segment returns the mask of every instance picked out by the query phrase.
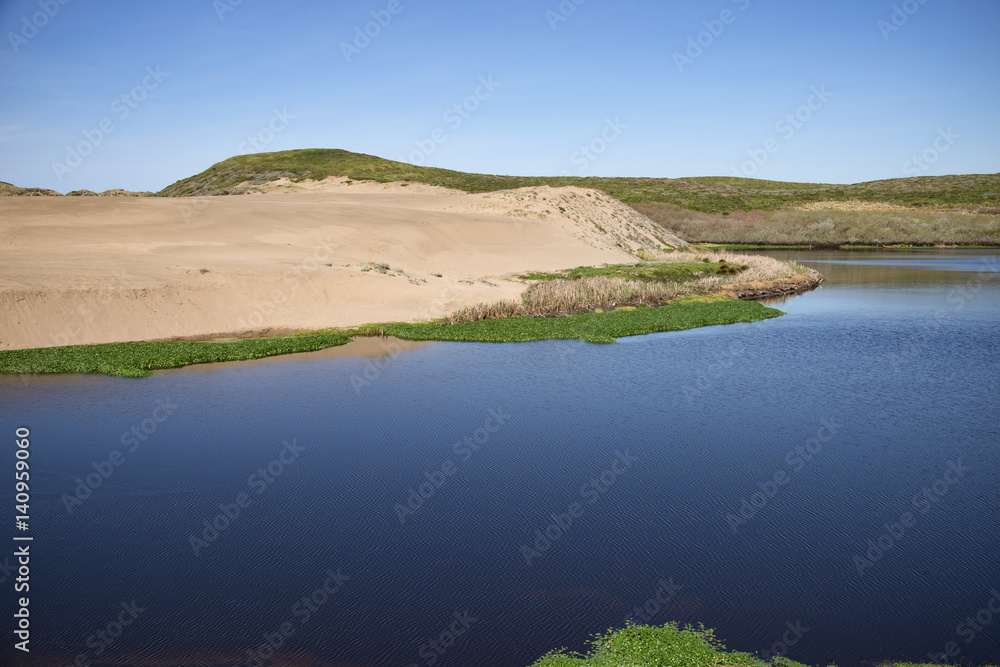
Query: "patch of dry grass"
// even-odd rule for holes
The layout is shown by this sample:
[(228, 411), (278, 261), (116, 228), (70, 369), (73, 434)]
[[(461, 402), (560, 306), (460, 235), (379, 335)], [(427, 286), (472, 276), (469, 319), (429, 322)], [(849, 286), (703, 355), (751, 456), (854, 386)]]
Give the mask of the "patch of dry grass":
[(549, 280), (532, 283), (518, 300), (504, 300), (465, 307), (445, 319), (448, 324), (511, 317), (552, 317), (641, 305), (654, 306), (664, 305), (681, 297), (717, 293), (729, 285), (757, 281), (770, 281), (815, 273), (800, 265), (767, 257), (714, 252), (710, 253), (675, 253), (670, 257), (673, 262), (698, 262), (704, 258), (711, 262), (725, 261), (748, 267), (736, 275), (707, 275), (691, 281), (665, 282), (654, 282), (614, 277), (586, 277), (575, 280)]

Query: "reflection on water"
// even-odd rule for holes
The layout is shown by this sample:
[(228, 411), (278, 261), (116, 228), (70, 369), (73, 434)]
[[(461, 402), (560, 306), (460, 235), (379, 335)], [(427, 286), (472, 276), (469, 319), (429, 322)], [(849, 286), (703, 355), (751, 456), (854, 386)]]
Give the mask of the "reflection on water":
[[(559, 341), (499, 345), (438, 343), (367, 356), (320, 353), (164, 373), (140, 380), (94, 376), (7, 378), (0, 383), (3, 432), (28, 424), (33, 441), (32, 662), (4, 645), (1, 664), (61, 664), (77, 656), (105, 664), (222, 664), (259, 655), (277, 643), (273, 664), (415, 665), (524, 667), (554, 646), (584, 650), (588, 636), (627, 621), (701, 623), (714, 628), (732, 650), (772, 652), (791, 626), (802, 630), (786, 655), (809, 664), (848, 667), (895, 658), (920, 661), (955, 640), (966, 663), (997, 662), (997, 645), (986, 632), (966, 644), (955, 626), (987, 606), (1000, 578), (1000, 425), (1000, 316), (995, 251), (935, 251), (908, 253), (775, 252), (816, 267), (829, 278), (819, 290), (782, 301), (783, 318), (630, 338), (612, 346)], [(149, 432), (143, 426), (164, 399), (178, 408)], [(126, 629), (113, 626), (126, 603), (145, 609)], [(111, 626), (114, 642), (98, 639)]]

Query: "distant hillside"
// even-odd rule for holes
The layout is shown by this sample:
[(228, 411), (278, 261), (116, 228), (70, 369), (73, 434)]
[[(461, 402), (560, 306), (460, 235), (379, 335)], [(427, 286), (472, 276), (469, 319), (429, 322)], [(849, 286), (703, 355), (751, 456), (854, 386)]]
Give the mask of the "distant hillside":
[(0, 196), (91, 196), (114, 197), (139, 197), (152, 196), (154, 193), (146, 192), (136, 192), (119, 189), (113, 189), (98, 193), (88, 190), (82, 190), (72, 191), (64, 195), (60, 192), (48, 189), (36, 188), (24, 188), (0, 181)]
[(543, 185), (557, 187), (571, 185), (600, 190), (628, 204), (665, 204), (688, 210), (709, 213), (762, 210), (771, 211), (824, 202), (874, 202), (906, 207), (1000, 214), (1000, 174), (904, 178), (845, 185), (780, 182), (731, 177), (659, 178), (527, 177), (475, 174), (408, 164), (336, 149), (305, 149), (237, 156), (216, 164), (200, 174), (178, 181), (158, 193), (163, 196), (189, 196), (238, 194), (242, 192), (241, 184), (259, 185), (285, 177), (293, 181), (318, 180), (331, 176), (382, 182), (398, 181), (424, 183), (472, 192), (483, 192)]
[(63, 196), (59, 192), (52, 190), (37, 188), (22, 188), (6, 182), (0, 181), (0, 196)]

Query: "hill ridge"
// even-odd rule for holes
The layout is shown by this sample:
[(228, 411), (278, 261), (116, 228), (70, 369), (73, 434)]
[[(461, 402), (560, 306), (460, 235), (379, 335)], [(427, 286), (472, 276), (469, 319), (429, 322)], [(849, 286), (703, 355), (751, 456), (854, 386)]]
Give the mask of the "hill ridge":
[(923, 176), (863, 182), (849, 185), (768, 181), (728, 176), (673, 178), (628, 177), (520, 176), (478, 174), (433, 167), (424, 167), (340, 149), (317, 149), (313, 148), (237, 156), (218, 162), (199, 174), (178, 181), (158, 192), (160, 196), (194, 196), (242, 194), (257, 186), (284, 178), (292, 181), (317, 180), (334, 177), (381, 182), (406, 182), (423, 183), (474, 193), (548, 185), (552, 187), (574, 186), (599, 190), (628, 204), (666, 204), (704, 213), (761, 210), (770, 211), (827, 201), (849, 201), (874, 202), (914, 208), (960, 210), (976, 213), (994, 213), (1000, 210), (1000, 173), (944, 176)]

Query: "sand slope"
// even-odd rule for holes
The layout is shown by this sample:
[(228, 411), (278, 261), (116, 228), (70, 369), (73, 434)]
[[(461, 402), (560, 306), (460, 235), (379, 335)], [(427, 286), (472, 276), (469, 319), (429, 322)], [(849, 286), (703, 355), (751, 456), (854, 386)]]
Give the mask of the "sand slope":
[(517, 296), (525, 287), (513, 273), (636, 260), (635, 252), (649, 253), (680, 241), (625, 205), (601, 193), (575, 188), (538, 188), (474, 195), (430, 187), (354, 183), (350, 187), (335, 179), (309, 188), (295, 186), (257, 195), (202, 198), (0, 198), (0, 349), (309, 329), (384, 321), (410, 321), (436, 318), (467, 304)]

